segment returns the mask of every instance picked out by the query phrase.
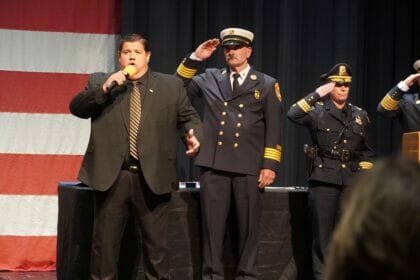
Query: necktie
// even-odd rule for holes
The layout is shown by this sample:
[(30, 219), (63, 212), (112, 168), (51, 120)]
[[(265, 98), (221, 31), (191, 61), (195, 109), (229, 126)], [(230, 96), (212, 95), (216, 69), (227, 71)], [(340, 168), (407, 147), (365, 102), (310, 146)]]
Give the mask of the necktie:
[(236, 73), (235, 74), (234, 72), (233, 77), (232, 92), (235, 93), (235, 91), (239, 88), (239, 84), (238, 79), (240, 76), (240, 74)]
[(129, 148), (130, 154), (133, 158), (138, 159), (138, 155), (137, 138), (139, 127), (141, 115), (141, 98), (139, 89), (137, 85), (137, 82), (133, 82), (132, 90), (130, 97), (130, 115), (129, 138)]

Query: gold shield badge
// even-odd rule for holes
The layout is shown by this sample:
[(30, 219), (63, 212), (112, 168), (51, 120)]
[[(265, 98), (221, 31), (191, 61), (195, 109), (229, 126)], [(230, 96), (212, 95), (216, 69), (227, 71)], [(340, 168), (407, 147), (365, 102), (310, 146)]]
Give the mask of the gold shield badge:
[(255, 89), (254, 94), (255, 99), (258, 100), (260, 99), (260, 91), (257, 89)]
[(358, 125), (362, 125), (363, 123), (363, 122), (360, 116), (356, 116), (355, 121)]
[(342, 76), (347, 75), (346, 67), (344, 65), (340, 65), (339, 68), (339, 76)]
[(274, 86), (275, 93), (277, 97), (280, 102), (282, 101), (282, 97), (280, 91), (279, 83), (277, 81)]

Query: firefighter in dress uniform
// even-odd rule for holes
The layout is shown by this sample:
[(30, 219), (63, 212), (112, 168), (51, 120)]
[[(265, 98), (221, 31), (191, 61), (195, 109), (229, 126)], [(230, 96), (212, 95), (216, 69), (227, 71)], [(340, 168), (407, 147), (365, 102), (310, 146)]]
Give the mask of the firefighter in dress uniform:
[(399, 119), (403, 133), (408, 132), (420, 131), (420, 95), (419, 91), (420, 77), (420, 59), (413, 64), (413, 67), (416, 73), (412, 74), (405, 78), (405, 80), (401, 81), (394, 87), (388, 91), (379, 104), (377, 110), (382, 116), (393, 119)]
[(321, 80), (325, 83), (312, 92), (291, 106), (288, 112), (288, 118), (294, 123), (306, 126), (309, 130), (313, 145), (305, 151), (310, 160), (309, 193), (309, 207), (312, 219), (312, 232), (313, 236), (312, 249), (312, 260), (315, 279), (322, 279), (322, 274), (326, 250), (330, 240), (331, 235), (340, 215), (342, 200), (346, 197), (357, 174), (364, 169), (369, 169), (373, 166), (370, 160), (373, 153), (367, 142), (367, 129), (370, 120), (366, 112), (348, 102), (349, 89), (352, 78), (350, 66), (344, 63), (338, 63), (328, 73), (321, 75)]
[(280, 132), (282, 109), (281, 103), (282, 99), (278, 82), (273, 78), (254, 69), (247, 61), (252, 53), (253, 32), (239, 28), (225, 28), (220, 35), (227, 67), (220, 69), (206, 69), (203, 73), (196, 75), (197, 70), (202, 62), (211, 56), (220, 43), (220, 39), (211, 39), (204, 42), (191, 54), (184, 59), (177, 69), (177, 75), (184, 80), (188, 95), (201, 97), (204, 103), (203, 114), (204, 137), (195, 164), (201, 167), (200, 183), (203, 241), (202, 279), (224, 279), (224, 270), (222, 256), (222, 250), (229, 210), (232, 204), (235, 213), (238, 235), (232, 238), (238, 242), (236, 254), (238, 259), (235, 278), (257, 279), (256, 264), (259, 222), (261, 214), (263, 188), (272, 183), (281, 160), (282, 148), (280, 141)]

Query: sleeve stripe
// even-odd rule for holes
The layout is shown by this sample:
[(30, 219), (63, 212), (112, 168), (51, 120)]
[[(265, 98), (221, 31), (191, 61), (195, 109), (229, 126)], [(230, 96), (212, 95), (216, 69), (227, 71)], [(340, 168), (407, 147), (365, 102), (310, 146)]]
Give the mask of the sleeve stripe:
[(392, 98), (387, 94), (382, 100), (380, 104), (384, 109), (389, 111), (393, 111), (397, 110), (398, 106), (398, 101)]
[(297, 102), (297, 105), (305, 112), (309, 112), (311, 108), (311, 106), (303, 99), (301, 99), (301, 100)]
[(265, 148), (264, 151), (264, 158), (271, 159), (280, 162), (281, 160), (281, 150), (276, 149), (272, 148)]
[(197, 70), (198, 69), (192, 69), (185, 66), (184, 65), (182, 62), (177, 69), (177, 71), (178, 75), (184, 78), (188, 78), (189, 79), (193, 77), (196, 74)]
[(360, 163), (359, 161), (359, 165), (361, 169), (371, 169), (373, 167), (373, 163), (365, 161), (361, 161)]

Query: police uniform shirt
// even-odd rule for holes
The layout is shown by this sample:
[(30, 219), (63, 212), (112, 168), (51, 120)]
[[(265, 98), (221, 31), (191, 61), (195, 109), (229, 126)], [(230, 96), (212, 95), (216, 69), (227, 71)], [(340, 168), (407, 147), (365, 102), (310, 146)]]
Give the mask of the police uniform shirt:
[(314, 161), (312, 173), (309, 179), (339, 185), (352, 185), (357, 173), (363, 169), (369, 169), (372, 167), (371, 158), (373, 155), (373, 151), (368, 145), (367, 128), (369, 123), (369, 119), (366, 112), (358, 107), (348, 103), (342, 111), (338, 109), (328, 97), (322, 102), (318, 93), (315, 92), (308, 95), (291, 106), (288, 112), (288, 118), (293, 122), (305, 126), (309, 129), (313, 143), (318, 147), (318, 154)]

